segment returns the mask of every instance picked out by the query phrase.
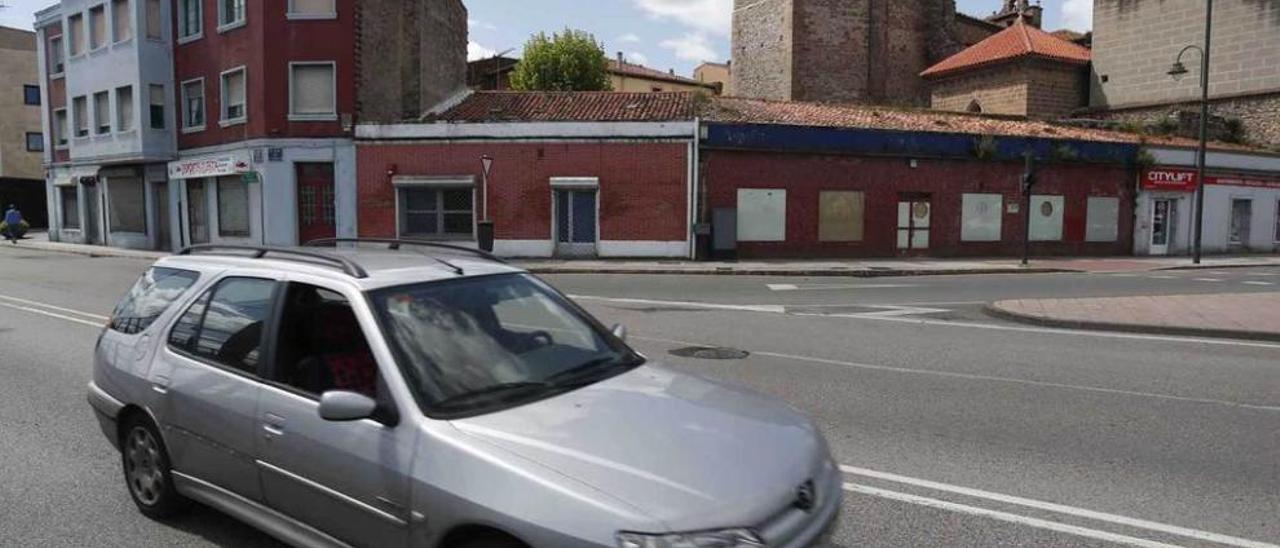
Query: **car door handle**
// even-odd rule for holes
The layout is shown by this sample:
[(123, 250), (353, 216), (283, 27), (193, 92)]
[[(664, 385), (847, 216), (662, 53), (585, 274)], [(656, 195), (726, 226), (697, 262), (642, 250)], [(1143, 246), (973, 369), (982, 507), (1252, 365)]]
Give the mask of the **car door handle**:
[(158, 375), (153, 378), (152, 387), (153, 391), (163, 395), (163, 394), (167, 394), (171, 382), (169, 378), (165, 376)]
[(285, 432), (284, 426), (286, 422), (285, 418), (279, 416), (268, 412), (264, 417), (263, 428), (265, 437), (269, 439), (276, 437), (283, 436)]

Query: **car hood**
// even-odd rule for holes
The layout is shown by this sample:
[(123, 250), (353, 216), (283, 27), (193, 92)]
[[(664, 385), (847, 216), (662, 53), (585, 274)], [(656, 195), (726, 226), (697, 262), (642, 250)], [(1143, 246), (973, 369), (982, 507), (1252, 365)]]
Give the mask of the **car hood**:
[(653, 366), (646, 366), (570, 393), (498, 413), (455, 421), (455, 427), (627, 502), (674, 530), (755, 525), (781, 512), (795, 501), (798, 486), (820, 474), (829, 461), (827, 446), (808, 418), (777, 399), (714, 381)]

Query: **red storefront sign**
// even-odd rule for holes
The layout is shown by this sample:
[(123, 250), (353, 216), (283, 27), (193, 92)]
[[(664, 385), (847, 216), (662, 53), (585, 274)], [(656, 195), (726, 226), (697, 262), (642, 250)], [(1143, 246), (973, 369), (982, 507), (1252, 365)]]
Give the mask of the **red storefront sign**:
[(1153, 168), (1144, 172), (1141, 181), (1142, 190), (1178, 191), (1192, 192), (1197, 188), (1197, 171), (1177, 168)]
[[(1195, 170), (1180, 168), (1153, 168), (1144, 172), (1141, 181), (1141, 189), (1146, 190), (1195, 192), (1197, 186), (1197, 174)], [(1261, 188), (1280, 189), (1280, 179), (1264, 179), (1253, 177), (1225, 176), (1216, 176), (1210, 175), (1205, 178), (1205, 185), (1216, 185)]]

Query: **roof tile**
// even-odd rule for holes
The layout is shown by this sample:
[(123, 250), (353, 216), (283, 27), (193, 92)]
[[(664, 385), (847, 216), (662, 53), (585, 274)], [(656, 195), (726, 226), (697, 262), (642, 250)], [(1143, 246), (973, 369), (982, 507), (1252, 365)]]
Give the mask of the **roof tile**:
[(468, 123), (517, 121), (522, 122), (646, 122), (692, 120), (695, 115), (695, 95), (691, 93), (670, 92), (666, 93), (570, 92), (476, 92), (454, 107), (426, 120), (444, 122)]
[(932, 78), (1024, 57), (1037, 57), (1077, 65), (1087, 65), (1091, 58), (1091, 51), (1085, 47), (1026, 24), (1020, 20), (1012, 26), (946, 59), (922, 72), (921, 77)]

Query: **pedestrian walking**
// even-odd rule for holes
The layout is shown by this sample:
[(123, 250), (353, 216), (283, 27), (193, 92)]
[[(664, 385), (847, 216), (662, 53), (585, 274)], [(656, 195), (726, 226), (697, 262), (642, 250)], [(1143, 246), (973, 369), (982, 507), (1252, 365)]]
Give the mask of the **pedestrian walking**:
[(5, 213), (3, 222), (5, 226), (4, 237), (9, 240), (15, 246), (19, 238), (20, 226), (23, 221), (23, 217), (20, 211), (15, 204), (10, 204)]

